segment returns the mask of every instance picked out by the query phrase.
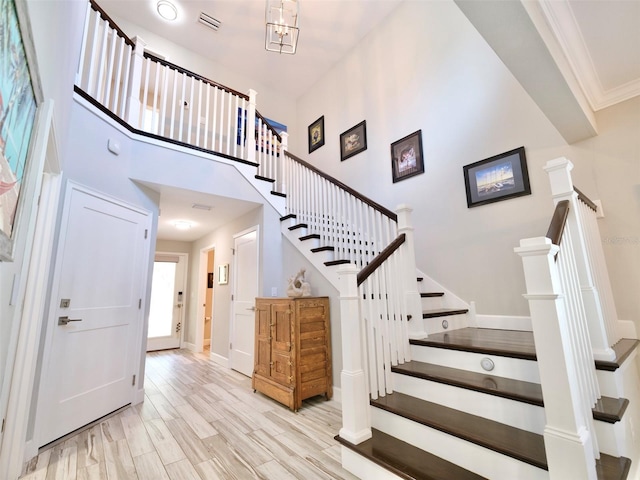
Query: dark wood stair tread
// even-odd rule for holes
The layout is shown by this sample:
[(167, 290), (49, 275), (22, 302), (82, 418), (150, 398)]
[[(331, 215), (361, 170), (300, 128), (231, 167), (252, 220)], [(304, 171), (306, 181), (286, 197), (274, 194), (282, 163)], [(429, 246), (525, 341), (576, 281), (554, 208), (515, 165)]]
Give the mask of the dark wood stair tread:
[(321, 246), (323, 247), (319, 247), (311, 249), (311, 252), (315, 253), (325, 251), (335, 251), (335, 247), (331, 246)]
[(279, 192), (275, 191), (271, 191), (270, 193), (275, 196), (284, 197), (288, 196), (284, 193)]
[[(543, 407), (543, 398), (540, 384), (475, 372), (416, 361), (411, 361), (392, 367), (392, 372), (467, 389)], [(593, 416), (595, 420), (613, 423), (620, 421), (629, 403), (627, 399), (621, 398), (601, 397), (593, 409)]]
[(297, 215), (295, 214), (287, 214), (287, 215), (280, 217), (280, 221), (285, 221), (292, 218), (297, 218)]
[(273, 179), (266, 177), (258, 175), (255, 175), (255, 177), (256, 179), (272, 183), (275, 183), (275, 179)]
[(302, 228), (308, 228), (308, 224), (304, 223), (301, 223), (288, 227), (289, 230), (292, 231)]
[(457, 315), (464, 314), (468, 313), (468, 309), (436, 309), (432, 310), (427, 310), (423, 311), (423, 317), (424, 319), (428, 318), (432, 318), (453, 315)]
[(606, 361), (596, 360), (596, 368), (600, 370), (610, 371), (614, 371), (618, 369), (639, 344), (640, 340), (623, 338), (616, 343), (612, 348), (616, 354), (616, 358), (612, 361)]
[(300, 237), (299, 236), (299, 240), (304, 241), (311, 239), (320, 239), (320, 235), (318, 234), (311, 234)]
[(468, 441), (543, 469), (547, 470), (547, 463), (543, 437), (537, 434), (506, 425), (484, 418), (396, 392), (371, 401), (372, 405), (416, 422)]
[(440, 297), (444, 296), (444, 292), (423, 292), (425, 293), (420, 293), (421, 298)]
[(335, 260), (324, 262), (324, 265), (327, 266), (333, 266), (338, 265), (347, 264), (351, 263), (351, 261), (346, 259), (338, 259), (340, 260)]
[(423, 339), (411, 339), (410, 344), (419, 345), (500, 356), (505, 356), (535, 361), (537, 359), (532, 332), (524, 331), (489, 329), (475, 328), (465, 328), (432, 334)]
[(480, 480), (485, 478), (456, 465), (378, 430), (372, 428), (372, 437), (356, 446), (338, 436), (334, 437), (338, 442), (404, 479), (427, 480)]

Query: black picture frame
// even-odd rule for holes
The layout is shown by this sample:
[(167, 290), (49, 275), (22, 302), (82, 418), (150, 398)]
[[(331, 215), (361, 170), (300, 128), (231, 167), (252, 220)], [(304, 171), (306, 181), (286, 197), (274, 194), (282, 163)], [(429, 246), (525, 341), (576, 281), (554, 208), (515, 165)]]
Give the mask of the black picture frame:
[(358, 154), (367, 149), (366, 124), (366, 120), (363, 121), (352, 127), (341, 134), (340, 135), (340, 148), (341, 162), (353, 156)]
[(479, 206), (508, 199), (531, 194), (525, 151), (524, 147), (520, 147), (513, 150), (467, 165), (463, 168), (468, 208)]
[(421, 129), (406, 136), (401, 139), (391, 143), (391, 152), (392, 174), (393, 183), (424, 173), (424, 162)]
[(309, 153), (311, 153), (319, 148), (325, 144), (324, 116), (322, 116), (308, 126), (308, 143)]

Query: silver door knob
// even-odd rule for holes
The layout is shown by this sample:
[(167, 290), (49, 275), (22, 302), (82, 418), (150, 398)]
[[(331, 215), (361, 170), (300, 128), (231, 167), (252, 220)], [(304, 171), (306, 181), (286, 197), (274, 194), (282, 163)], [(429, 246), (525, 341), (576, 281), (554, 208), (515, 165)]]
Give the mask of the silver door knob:
[(256, 307), (254, 306), (247, 308), (247, 310), (254, 311), (256, 310)]

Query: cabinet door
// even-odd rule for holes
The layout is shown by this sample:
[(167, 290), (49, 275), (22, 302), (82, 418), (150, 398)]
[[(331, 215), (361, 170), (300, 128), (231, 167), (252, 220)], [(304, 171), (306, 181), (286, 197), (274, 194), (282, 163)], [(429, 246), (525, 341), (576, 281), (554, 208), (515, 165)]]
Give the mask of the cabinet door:
[(292, 306), (290, 302), (272, 304), (271, 309), (271, 376), (273, 380), (281, 384), (286, 385), (291, 384), (293, 380), (291, 370), (292, 372), (291, 340)]
[(254, 373), (266, 377), (270, 376), (271, 364), (271, 305), (267, 303), (256, 301), (255, 350)]

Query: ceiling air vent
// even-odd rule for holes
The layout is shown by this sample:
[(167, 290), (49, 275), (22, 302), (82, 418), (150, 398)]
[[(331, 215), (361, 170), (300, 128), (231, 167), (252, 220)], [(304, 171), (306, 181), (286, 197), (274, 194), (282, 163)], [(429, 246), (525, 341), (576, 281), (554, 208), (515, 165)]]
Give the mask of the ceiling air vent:
[(218, 31), (222, 24), (223, 23), (219, 20), (203, 12), (201, 12), (198, 21), (204, 25), (214, 30), (214, 31)]

